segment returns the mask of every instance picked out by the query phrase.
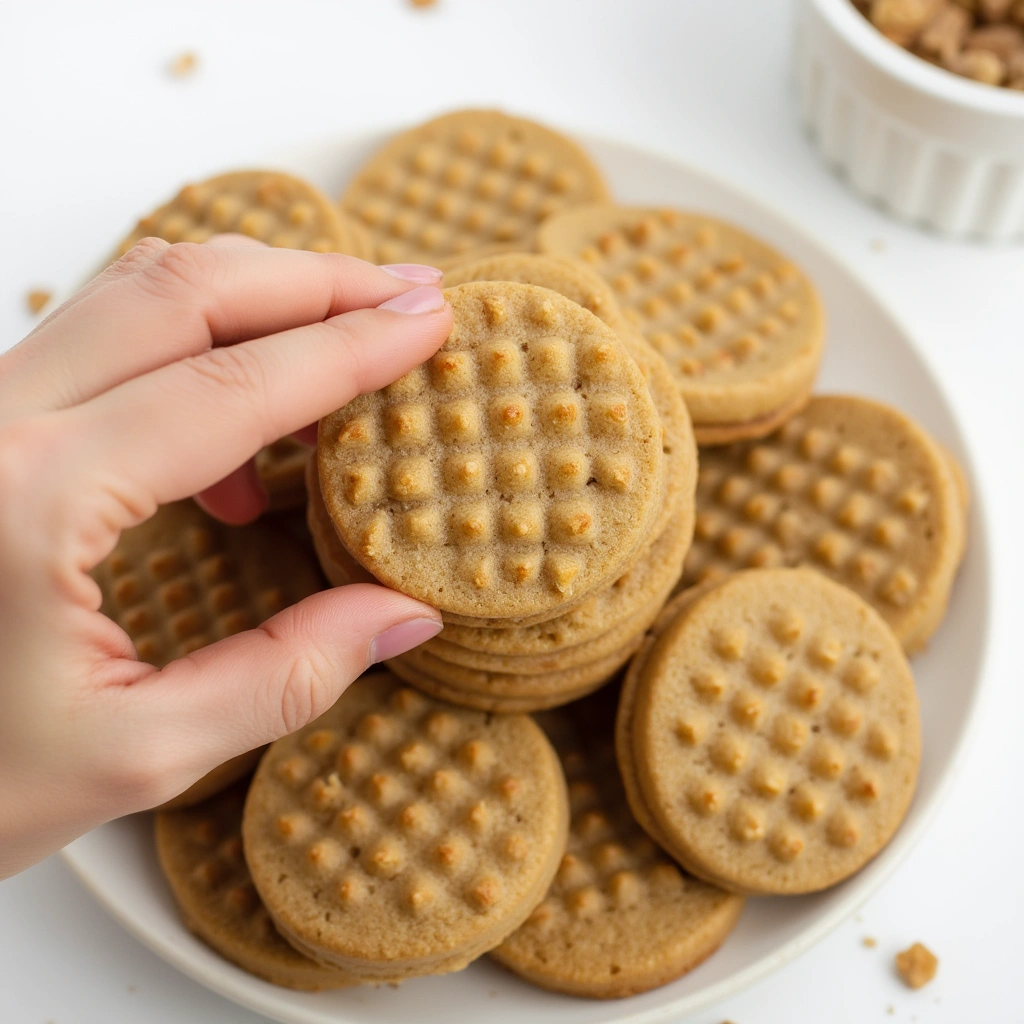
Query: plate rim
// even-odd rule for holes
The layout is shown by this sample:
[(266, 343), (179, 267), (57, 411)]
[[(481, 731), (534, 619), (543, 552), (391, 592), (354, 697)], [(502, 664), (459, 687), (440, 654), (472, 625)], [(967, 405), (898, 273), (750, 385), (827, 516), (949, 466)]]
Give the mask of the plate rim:
[[(892, 307), (834, 245), (819, 238), (784, 211), (729, 178), (664, 149), (570, 128), (567, 133), (586, 148), (593, 144), (675, 166), (720, 191), (730, 193), (808, 247), (822, 252), (871, 299), (911, 351), (948, 413), (972, 498), (970, 509), (970, 544), (976, 549), (983, 586), (983, 604), (977, 668), (961, 728), (929, 801), (911, 824), (904, 823), (890, 843), (860, 872), (862, 884), (779, 948), (725, 978), (663, 1006), (621, 1014), (612, 1024), (660, 1024), (711, 1006), (747, 988), (787, 964), (793, 962), (846, 921), (883, 886), (925, 835), (950, 793), (976, 740), (979, 724), (992, 694), (991, 663), (994, 591), (990, 514), (981, 477), (958, 407), (914, 333)], [(123, 927), (143, 945), (190, 978), (257, 1014), (277, 1013), (294, 1020), (294, 1006), (287, 1005), (287, 990), (279, 990), (226, 961), (222, 965), (232, 970), (215, 970), (191, 954), (190, 948), (147, 932), (110, 897), (75, 853), (74, 842), (61, 851), (61, 857), (88, 892)], [(292, 152), (341, 147), (367, 147), (410, 125), (402, 124), (340, 134), (314, 136), (288, 147)], [(252, 981), (260, 982), (259, 998), (251, 993)]]

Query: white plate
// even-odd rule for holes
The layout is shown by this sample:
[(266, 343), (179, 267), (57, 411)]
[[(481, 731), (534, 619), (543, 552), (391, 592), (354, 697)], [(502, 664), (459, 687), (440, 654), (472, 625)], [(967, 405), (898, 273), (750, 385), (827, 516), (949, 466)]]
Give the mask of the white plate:
[[(114, 822), (76, 841), (64, 852), (69, 863), (98, 900), (146, 945), (187, 974), (230, 999), (287, 1024), (466, 1024), (541, 1021), (553, 1024), (599, 1024), (667, 1021), (720, 1000), (796, 957), (856, 910), (893, 870), (921, 836), (959, 764), (981, 694), (991, 589), (983, 499), (951, 405), (901, 325), (838, 259), (788, 221), (722, 183), (664, 157), (598, 139), (584, 140), (606, 173), (615, 195), (625, 202), (674, 204), (720, 215), (773, 242), (809, 271), (824, 296), (831, 327), (819, 388), (863, 394), (891, 402), (917, 418), (955, 453), (966, 469), (973, 496), (970, 543), (947, 618), (927, 653), (914, 660), (923, 720), (924, 754), (916, 799), (896, 839), (867, 868), (841, 886), (816, 896), (750, 900), (737, 929), (717, 954), (682, 980), (623, 1001), (595, 1002), (550, 994), (532, 987), (485, 960), (456, 975), (411, 981), (398, 988), (369, 988), (321, 994), (296, 993), (266, 984), (228, 963), (196, 939), (182, 926), (158, 869), (148, 815)], [(333, 196), (380, 138), (351, 142), (335, 141), (300, 152), (271, 155), (269, 162), (313, 179)]]

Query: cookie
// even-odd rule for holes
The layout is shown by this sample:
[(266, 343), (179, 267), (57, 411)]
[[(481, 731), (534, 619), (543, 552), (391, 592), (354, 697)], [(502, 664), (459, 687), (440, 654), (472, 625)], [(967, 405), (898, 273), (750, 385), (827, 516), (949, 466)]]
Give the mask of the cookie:
[(189, 930), (227, 959), (260, 978), (288, 988), (315, 991), (343, 987), (356, 981), (338, 969), (326, 968), (300, 955), (277, 933), (252, 884), (243, 854), (241, 832), (242, 814), (247, 785), (237, 785), (188, 810), (162, 811), (155, 816), (155, 837), (159, 863), (183, 919)]
[(593, 692), (594, 686), (590, 684), (581, 687), (575, 691), (558, 691), (552, 694), (520, 697), (514, 695), (477, 692), (448, 684), (402, 662), (396, 662), (388, 666), (394, 674), (427, 695), (448, 703), (473, 710), (503, 714), (529, 713), (570, 703), (584, 697)]
[(245, 852), (255, 885), (277, 927), (293, 946), (316, 960), (376, 981), (455, 971), (498, 944), (525, 920), (546, 893), (565, 847), (568, 811), (564, 778), (555, 753), (537, 725), (524, 715), (492, 716), (448, 706), (406, 688), (387, 672), (358, 679), (325, 715), (298, 732), (273, 744), (262, 760), (249, 792), (242, 824)]
[(442, 286), (446, 288), (477, 281), (508, 281), (545, 287), (558, 292), (587, 309), (619, 333), (630, 328), (623, 315), (611, 286), (595, 272), (584, 265), (568, 258), (527, 252), (510, 252), (465, 260), (445, 269)]
[(554, 617), (616, 579), (633, 560), (660, 504), (662, 475), (661, 425), (641, 373), (614, 333), (591, 313), (550, 290), (513, 283), (469, 283), (444, 292), (455, 314), (453, 331), (437, 356), (383, 390), (360, 397), (321, 421), (317, 453), (321, 491), (339, 537), (350, 553), (381, 582), (449, 613), (475, 618)]
[[(252, 628), (284, 608), (323, 588), (313, 556), (281, 531), (261, 523), (239, 527), (225, 526), (201, 510), (192, 500), (163, 505), (148, 521), (123, 532), (116, 547), (91, 573), (102, 593), (101, 611), (124, 629), (134, 644), (140, 660), (161, 668), (171, 661), (238, 632)], [(174, 807), (201, 799), (250, 771), (260, 751), (242, 754), (214, 770), (171, 802)]]
[(591, 643), (604, 634), (620, 627), (624, 622), (640, 614), (652, 604), (664, 603), (680, 575), (684, 556), (689, 544), (684, 530), (667, 529), (616, 582), (569, 612), (539, 624), (488, 630), (446, 623), (442, 635), (446, 641), (467, 650), (496, 655), (515, 656), (545, 655)]
[(815, 288), (802, 272), (767, 245), (732, 226), (705, 216), (671, 210), (594, 205), (563, 212), (544, 223), (537, 237), (540, 250), (581, 259), (611, 284), (625, 316), (667, 360), (691, 415), (698, 443), (706, 445), (764, 436), (799, 409), (809, 395), (818, 370), (824, 339), (824, 313)]
[(654, 819), (665, 847), (686, 870), (731, 891), (748, 894), (796, 894), (816, 891), (838, 883), (860, 869), (889, 842), (904, 817), (916, 785), (920, 756), (920, 719), (913, 678), (900, 645), (880, 616), (852, 591), (809, 569), (751, 570), (731, 576), (686, 606), (651, 648), (633, 697), (632, 746), (634, 770), (647, 813)]
[(495, 111), (465, 110), (445, 115), (390, 139), (359, 172), (340, 198), (342, 208), (369, 229), (376, 263), (418, 262), (430, 264), (446, 256), (483, 248), (490, 251), (533, 249), (537, 225), (550, 214), (570, 206), (607, 198), (607, 188), (600, 173), (579, 145), (538, 124)]
[(513, 671), (482, 671), (446, 662), (421, 647), (407, 652), (388, 662), (389, 667), (415, 686), (424, 676), (444, 685), (455, 703), (479, 706), (461, 698), (463, 694), (483, 696), (490, 698), (513, 698), (525, 711), (552, 707), (573, 700), (601, 686), (616, 674), (640, 646), (644, 635), (640, 632), (631, 638), (620, 648), (601, 658), (572, 667), (557, 669), (542, 673), (518, 674)]
[(315, 455), (307, 460), (305, 470), (307, 493), (306, 521), (318, 560), (325, 575), (332, 586), (343, 586), (355, 583), (373, 583), (378, 582), (348, 552), (338, 537), (322, 496), (319, 482), (318, 461)]
[(274, 511), (303, 507), (306, 501), (305, 471), (314, 448), (292, 437), (284, 437), (261, 449), (255, 456), (255, 465), (258, 476), (269, 497), (269, 510)]
[[(591, 659), (622, 645), (627, 637), (641, 630), (641, 617), (660, 607), (678, 581), (689, 542), (688, 532), (680, 519), (679, 529), (666, 529), (629, 570), (612, 585), (565, 614), (531, 626), (504, 621), (491, 628), (445, 622), (444, 639), (464, 652), (513, 657), (548, 656), (571, 649), (575, 652), (600, 640), (600, 646), (594, 647)], [(320, 493), (316, 458), (307, 462), (308, 507), (307, 520), (320, 564), (332, 585), (341, 586), (359, 582), (378, 582), (351, 557), (338, 538)], [(422, 687), (428, 693), (450, 700), (450, 690)], [(465, 658), (461, 660), (469, 667), (495, 669), (494, 662), (472, 664)], [(524, 706), (516, 705), (514, 711), (526, 710)], [(622, 628), (631, 619), (634, 626)], [(487, 704), (487, 710), (502, 710)], [(467, 706), (480, 707), (478, 701)]]
[(205, 513), (191, 499), (162, 506), (148, 521), (123, 532), (114, 550), (91, 572), (102, 593), (101, 611), (121, 626), (133, 641), (140, 659), (159, 668), (220, 639), (254, 627), (284, 608), (323, 588), (315, 563), (302, 548), (281, 532), (260, 523), (240, 527), (224, 525)]
[(548, 989), (583, 997), (620, 998), (661, 986), (693, 969), (720, 946), (739, 918), (744, 900), (686, 875), (646, 836), (631, 814), (617, 773), (612, 738), (613, 700), (604, 692), (578, 704), (539, 716), (559, 755), (568, 781), (571, 815), (567, 850), (547, 896), (522, 927), (491, 952), (491, 957), (528, 981)]
[(651, 838), (663, 848), (668, 845), (657, 822), (647, 807), (638, 779), (632, 740), (636, 691), (653, 647), (662, 634), (693, 601), (716, 586), (716, 581), (692, 587), (674, 596), (664, 607), (630, 662), (621, 684), (615, 724), (615, 749), (620, 778), (633, 816)]
[(204, 242), (219, 232), (244, 234), (275, 247), (310, 250), (316, 252), (343, 252), (362, 258), (369, 256), (367, 235), (362, 226), (346, 217), (314, 186), (294, 176), (276, 171), (253, 170), (232, 172), (187, 185), (169, 202), (143, 218), (119, 246), (116, 255), (122, 256), (143, 237), (156, 236), (171, 242)]
[[(663, 594), (660, 600), (650, 600), (643, 609), (609, 629), (600, 632), (588, 642), (572, 645), (554, 646), (550, 652), (537, 654), (524, 654), (520, 653), (498, 654), (466, 648), (437, 636), (419, 646), (421, 650), (448, 664), (484, 672), (511, 673), (527, 675), (541, 675), (581, 666), (618, 651), (637, 637), (645, 633), (660, 612), (665, 599)], [(511, 632), (515, 636), (542, 627), (528, 627), (524, 630), (479, 631), (487, 636), (496, 635), (504, 640)]]
[[(693, 424), (667, 363), (624, 318), (611, 288), (601, 277), (584, 265), (568, 259), (535, 254), (510, 253), (490, 257), (457, 266), (445, 273), (444, 287), (472, 281), (505, 280), (544, 287), (556, 291), (592, 312), (614, 330), (641, 370), (662, 424), (663, 449), (665, 454), (664, 485), (667, 492), (661, 513), (650, 526), (651, 537), (658, 537), (673, 516), (684, 533), (692, 524), (692, 496), (695, 484), (697, 460)], [(687, 496), (685, 504), (676, 508), (676, 490), (682, 490)]]
[(964, 548), (966, 529), (961, 483), (948, 455), (914, 422), (896, 410), (869, 399), (847, 396), (816, 396), (799, 416), (761, 443), (748, 443), (702, 452), (697, 497), (698, 516), (693, 544), (687, 557), (683, 587), (745, 567), (809, 565), (854, 590), (880, 612), (910, 654), (923, 648), (944, 614)]

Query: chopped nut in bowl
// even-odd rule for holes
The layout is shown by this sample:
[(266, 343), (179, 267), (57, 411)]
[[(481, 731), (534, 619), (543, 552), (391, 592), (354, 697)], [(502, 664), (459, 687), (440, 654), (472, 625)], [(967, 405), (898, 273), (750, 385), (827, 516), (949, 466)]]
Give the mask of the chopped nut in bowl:
[(1024, 238), (1024, 0), (798, 0), (794, 55), (802, 120), (827, 161), (860, 193), (895, 215), (949, 236), (1008, 242)]

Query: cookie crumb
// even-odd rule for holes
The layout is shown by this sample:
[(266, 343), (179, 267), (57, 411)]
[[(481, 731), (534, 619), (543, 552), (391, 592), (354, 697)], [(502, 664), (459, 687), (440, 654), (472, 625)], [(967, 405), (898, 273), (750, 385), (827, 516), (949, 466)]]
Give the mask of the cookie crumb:
[(889, 1015), (895, 1015), (895, 1007), (890, 1004), (886, 1009), (886, 1013)]
[(26, 296), (26, 305), (32, 314), (38, 314), (50, 301), (52, 297), (52, 292), (48, 290), (40, 289), (29, 290)]
[(867, 936), (862, 939), (862, 945), (866, 948), (875, 948), (877, 945), (877, 940), (873, 937)]
[(191, 74), (196, 70), (198, 63), (198, 58), (193, 52), (185, 52), (176, 57), (168, 66), (168, 70), (170, 75), (177, 78), (184, 77)]
[(435, 6), (437, 0), (408, 0), (413, 8), (424, 9), (430, 7)]
[(936, 956), (922, 944), (918, 942), (897, 955), (895, 959), (896, 970), (904, 982), (914, 990), (922, 987), (934, 979), (937, 971), (938, 961)]

